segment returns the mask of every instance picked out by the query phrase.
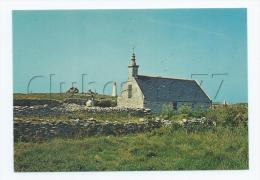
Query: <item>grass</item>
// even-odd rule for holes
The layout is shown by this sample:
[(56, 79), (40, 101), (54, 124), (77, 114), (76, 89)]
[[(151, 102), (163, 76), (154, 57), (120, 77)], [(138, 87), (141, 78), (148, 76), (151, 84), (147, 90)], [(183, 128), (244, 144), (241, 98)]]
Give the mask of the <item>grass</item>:
[[(90, 113), (82, 112), (76, 111), (78, 112), (72, 112), (60, 113), (44, 115), (38, 114), (16, 115), (15, 117), (22, 121), (58, 121), (60, 120), (64, 121), (74, 119), (78, 119), (83, 120), (91, 118), (93, 118), (100, 121), (113, 121), (126, 122), (130, 120), (136, 122), (139, 120), (140, 116), (122, 112), (116, 113), (113, 112), (109, 113)], [(13, 96), (14, 96), (14, 100), (29, 99), (37, 100), (42, 99), (49, 99), (49, 93), (36, 93), (26, 94), (18, 93), (14, 93)], [(77, 98), (86, 99), (87, 97), (83, 94), (79, 93), (74, 95), (70, 94), (62, 93), (63, 94), (56, 93), (52, 93), (52, 99), (55, 100), (63, 101), (68, 98)], [(116, 97), (108, 96), (109, 95), (94, 94), (94, 99), (98, 101), (103, 100), (107, 100), (116, 101)]]
[[(50, 171), (102, 171), (145, 170), (228, 170), (249, 169), (248, 156), (248, 135), (247, 131), (248, 115), (247, 113), (248, 109), (247, 104), (238, 104), (225, 106), (216, 104), (206, 111), (201, 109), (195, 110), (185, 107), (175, 112), (165, 106), (161, 114), (153, 114), (148, 116), (144, 116), (146, 119), (157, 116), (174, 121), (182, 120), (184, 118), (205, 117), (216, 122), (216, 128), (210, 129), (204, 128), (199, 131), (195, 131), (188, 133), (182, 128), (176, 130), (172, 127), (163, 127), (146, 133), (130, 134), (122, 136), (102, 136), (84, 137), (73, 139), (65, 139), (59, 138), (41, 142), (19, 142), (14, 144), (14, 163), (15, 171), (35, 172)], [(130, 121), (139, 121), (140, 116), (124, 113), (103, 113), (69, 112), (44, 115), (37, 114), (23, 115), (16, 116), (17, 120), (38, 121), (55, 121), (60, 120), (64, 121), (72, 119), (87, 119), (92, 117), (98, 120), (119, 121), (123, 122)], [(49, 93), (34, 93), (29, 95), (23, 94), (14, 94), (14, 99), (49, 99)], [(67, 98), (87, 98), (82, 94), (75, 94), (73, 97), (68, 94), (52, 94), (52, 99), (58, 100), (62, 101)], [(110, 100), (115, 101), (115, 97), (100, 95), (95, 95), (95, 100)]]
[(168, 128), (162, 128), (146, 133), (132, 134), (124, 136), (97, 136), (80, 139), (56, 139), (41, 143), (26, 143), (22, 142), (15, 144), (15, 152), (14, 157), (15, 171), (86, 171), (143, 170), (195, 170), (248, 169), (248, 140), (246, 128), (238, 128), (231, 130), (227, 128), (219, 128), (213, 131), (208, 131), (192, 133), (187, 133), (181, 129), (173, 132)]
[[(38, 99), (36, 100), (43, 99), (50, 99), (50, 97), (49, 93), (34, 93), (28, 94), (18, 93), (14, 93), (13, 96), (14, 100), (27, 99)], [(87, 98), (85, 94), (79, 93), (72, 95), (74, 94), (64, 93), (52, 93), (51, 96), (52, 99), (56, 100), (60, 100), (62, 101), (68, 98), (78, 98), (85, 99)], [(94, 98), (97, 100), (105, 99), (108, 100), (116, 100), (116, 97), (106, 95), (96, 94), (95, 93)]]

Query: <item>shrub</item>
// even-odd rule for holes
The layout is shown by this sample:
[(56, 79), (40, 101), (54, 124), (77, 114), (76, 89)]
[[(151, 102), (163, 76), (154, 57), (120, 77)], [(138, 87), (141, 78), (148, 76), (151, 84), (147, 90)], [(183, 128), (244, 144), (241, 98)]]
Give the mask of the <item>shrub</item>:
[(104, 107), (115, 107), (116, 106), (116, 102), (112, 100), (99, 100), (101, 101), (96, 101), (95, 104), (95, 106)]
[(248, 110), (246, 105), (239, 104), (237, 105), (222, 105), (214, 106), (207, 112), (206, 117), (216, 122), (218, 126), (231, 127), (247, 126), (248, 118)]
[(177, 112), (177, 114), (171, 117), (171, 120), (175, 122), (180, 121), (184, 119), (187, 119), (188, 117), (188, 115), (186, 114), (178, 114)]
[(161, 113), (161, 117), (164, 119), (169, 119), (175, 114), (176, 114), (171, 105), (167, 104), (164, 104), (162, 107)]
[(193, 117), (199, 118), (204, 117), (206, 116), (208, 109), (204, 107), (200, 106), (199, 106), (197, 107), (196, 107), (192, 110), (191, 115)]
[(176, 121), (181, 120), (185, 118), (194, 117), (198, 118), (205, 117), (208, 109), (201, 107), (192, 108), (191, 106), (186, 105), (182, 105), (178, 110), (175, 110), (171, 107), (173, 106), (168, 105), (164, 104), (166, 105), (163, 105), (161, 113), (161, 117), (164, 119), (170, 119)]
[(207, 108), (200, 106), (192, 108), (191, 106), (187, 105), (182, 105), (178, 110), (178, 114), (186, 114), (188, 118), (189, 117), (197, 117), (195, 118), (205, 117), (207, 110)]
[(245, 126), (246, 128), (248, 121), (248, 111), (247, 104), (234, 104), (232, 105), (215, 105), (208, 109), (201, 107), (192, 108), (191, 106), (184, 105), (180, 107), (177, 111), (173, 110), (171, 106), (167, 105), (164, 105), (161, 112), (161, 117), (164, 119), (169, 119), (173, 121), (179, 121), (183, 119), (198, 118), (206, 117), (208, 119), (212, 122), (216, 122), (217, 126), (230, 127), (236, 127)]
[(181, 114), (187, 114), (185, 115), (191, 116), (192, 115), (192, 111), (193, 111), (191, 106), (187, 105), (183, 105), (178, 109), (178, 113)]

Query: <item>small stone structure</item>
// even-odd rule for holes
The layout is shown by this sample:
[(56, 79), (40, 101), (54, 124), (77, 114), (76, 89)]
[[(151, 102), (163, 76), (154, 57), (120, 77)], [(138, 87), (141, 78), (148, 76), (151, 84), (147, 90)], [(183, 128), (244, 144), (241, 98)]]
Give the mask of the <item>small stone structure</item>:
[(211, 106), (212, 102), (205, 92), (202, 89), (195, 80), (181, 79), (171, 78), (157, 77), (138, 75), (138, 69), (139, 67), (136, 63), (135, 54), (132, 55), (131, 63), (128, 67), (128, 79), (125, 84), (125, 88), (117, 98), (117, 105), (121, 107), (144, 108), (148, 108), (155, 112), (160, 112), (163, 105), (170, 105), (173, 109), (177, 109), (183, 105), (188, 105), (194, 107), (203, 107), (207, 108)]

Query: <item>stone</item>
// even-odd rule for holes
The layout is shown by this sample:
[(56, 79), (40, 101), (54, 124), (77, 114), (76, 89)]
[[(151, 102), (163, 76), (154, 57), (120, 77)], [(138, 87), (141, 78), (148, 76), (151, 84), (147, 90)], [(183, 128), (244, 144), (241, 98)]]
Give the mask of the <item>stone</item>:
[(89, 100), (86, 102), (86, 106), (89, 107), (93, 107), (94, 105), (94, 101), (93, 100)]
[(139, 122), (144, 122), (146, 120), (143, 118), (139, 118)]

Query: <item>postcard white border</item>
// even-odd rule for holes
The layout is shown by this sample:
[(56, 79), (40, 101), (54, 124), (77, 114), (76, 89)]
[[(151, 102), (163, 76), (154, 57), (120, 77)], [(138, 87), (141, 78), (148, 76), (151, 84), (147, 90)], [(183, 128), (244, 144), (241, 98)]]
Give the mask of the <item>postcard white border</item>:
[[(260, 179), (260, 104), (260, 98), (259, 94), (260, 90), (260, 81), (259, 83), (260, 72), (260, 1), (256, 0), (199, 0), (156, 1), (152, 0), (147, 1), (143, 0), (124, 0), (120, 1), (102, 0), (84, 0), (79, 1), (67, 0), (41, 0), (27, 1), (23, 0), (17, 1), (8, 0), (4, 1), (0, 1), (0, 118), (0, 179), (4, 180), (7, 179), (32, 180), (39, 179), (60, 179), (65, 180), (72, 179), (109, 179), (113, 180), (120, 179), (177, 179), (197, 179), (201, 180), (206, 179), (216, 180), (223, 179), (234, 179), (238, 180), (251, 179)], [(55, 173), (14, 173), (13, 160), (13, 132), (12, 125), (13, 120), (12, 113), (12, 90), (13, 86), (12, 71), (12, 10), (39, 10), (84, 9), (157, 9), (160, 8), (247, 8), (248, 24), (248, 82), (249, 122), (249, 160), (250, 158), (249, 170), (234, 170), (230, 171), (226, 170), (202, 171), (145, 171), (123, 172), (69, 172), (63, 173), (59, 172)]]

